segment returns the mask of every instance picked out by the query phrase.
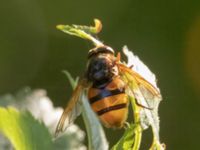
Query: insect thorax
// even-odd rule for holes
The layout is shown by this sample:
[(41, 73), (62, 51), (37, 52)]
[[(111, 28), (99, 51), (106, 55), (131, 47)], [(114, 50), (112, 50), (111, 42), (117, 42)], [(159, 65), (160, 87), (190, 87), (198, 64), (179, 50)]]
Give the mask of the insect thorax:
[(112, 51), (108, 51), (105, 49), (102, 48), (98, 51), (97, 49), (96, 52), (94, 52), (91, 51), (88, 56), (89, 56), (89, 58), (88, 62), (86, 75), (88, 80), (93, 83), (93, 87), (103, 87), (109, 83), (111, 81), (112, 81), (113, 76), (118, 74), (117, 68), (115, 64), (115, 59), (114, 55)]

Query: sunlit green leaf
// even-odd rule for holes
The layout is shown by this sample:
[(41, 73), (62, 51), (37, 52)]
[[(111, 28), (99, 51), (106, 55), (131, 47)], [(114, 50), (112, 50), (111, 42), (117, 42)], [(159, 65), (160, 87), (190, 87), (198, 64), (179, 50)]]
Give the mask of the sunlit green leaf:
[(118, 142), (113, 146), (112, 150), (132, 150), (135, 140), (134, 138), (135, 134), (136, 125), (132, 124), (130, 124), (128, 128), (126, 130), (124, 134)]
[(93, 37), (92, 34), (96, 34), (100, 32), (102, 27), (101, 21), (97, 19), (94, 19), (95, 25), (94, 27), (92, 26), (75, 25), (57, 25), (57, 29), (58, 29), (70, 35), (76, 36), (78, 37), (92, 41), (94, 45), (98, 46), (103, 45), (102, 42)]
[(51, 136), (46, 127), (41, 123), (34, 119), (32, 115), (28, 112), (19, 112), (15, 109), (10, 107), (8, 109), (0, 107), (0, 132), (2, 132), (11, 142), (13, 146), (16, 150), (50, 150), (52, 149), (52, 145)]

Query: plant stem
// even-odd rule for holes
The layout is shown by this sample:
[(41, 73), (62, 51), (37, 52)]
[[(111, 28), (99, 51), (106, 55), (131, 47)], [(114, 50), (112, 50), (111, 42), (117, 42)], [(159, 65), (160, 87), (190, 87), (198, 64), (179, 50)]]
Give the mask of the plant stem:
[(136, 128), (135, 133), (135, 141), (134, 145), (133, 150), (139, 150), (141, 142), (142, 134), (142, 130), (140, 125), (139, 124)]
[(142, 129), (140, 123), (140, 109), (138, 105), (137, 107), (137, 105), (134, 98), (132, 97), (130, 97), (132, 106), (133, 110), (134, 108), (133, 114), (135, 121), (136, 126), (137, 124), (135, 131), (135, 138), (134, 136), (135, 140), (134, 138), (135, 141), (133, 147), (133, 149), (131, 150), (139, 150), (141, 142), (142, 136)]

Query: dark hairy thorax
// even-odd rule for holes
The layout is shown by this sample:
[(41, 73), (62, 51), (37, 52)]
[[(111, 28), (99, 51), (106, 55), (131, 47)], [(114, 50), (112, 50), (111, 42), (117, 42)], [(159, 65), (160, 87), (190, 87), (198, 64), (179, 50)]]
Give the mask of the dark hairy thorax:
[(88, 80), (88, 81), (93, 83), (93, 87), (100, 88), (102, 88), (112, 81), (113, 76), (118, 74), (117, 68), (115, 64), (115, 59), (114, 52), (111, 51), (106, 48), (108, 47), (100, 47), (102, 48), (94, 49), (94, 51), (91, 50), (88, 55), (89, 58), (87, 67), (86, 76)]

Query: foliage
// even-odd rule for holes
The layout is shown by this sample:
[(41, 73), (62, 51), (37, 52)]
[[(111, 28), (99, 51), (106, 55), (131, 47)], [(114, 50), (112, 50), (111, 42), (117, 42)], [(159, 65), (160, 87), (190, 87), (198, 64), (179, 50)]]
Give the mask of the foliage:
[(129, 125), (128, 126), (126, 130), (124, 133), (124, 134), (118, 142), (113, 146), (112, 150), (127, 150), (132, 149), (132, 145), (133, 146), (135, 141), (134, 136), (135, 138), (135, 133), (137, 126), (137, 125), (132, 123)]
[(51, 136), (44, 124), (39, 122), (33, 118), (33, 117), (30, 113), (26, 112), (19, 112), (15, 109), (10, 107), (11, 108), (6, 109), (1, 107), (0, 110), (0, 131), (4, 133), (12, 143), (16, 150), (28, 150), (26, 149), (33, 150), (42, 150), (46, 149), (51, 150), (53, 145), (53, 143), (51, 139)]
[[(0, 130), (4, 135), (0, 134), (0, 149), (9, 150), (14, 148), (22, 150), (25, 149), (48, 149), (48, 147), (57, 150), (72, 149), (83, 150), (87, 148), (81, 143), (84, 139), (84, 133), (77, 126), (73, 124), (68, 128), (67, 132), (65, 132), (60, 136), (58, 138), (54, 139), (55, 128), (63, 110), (62, 108), (55, 108), (52, 103), (50, 99), (46, 95), (46, 91), (41, 89), (32, 91), (30, 88), (25, 88), (21, 90), (15, 95), (8, 94), (0, 97), (0, 104), (1, 108), (0, 119)], [(7, 139), (4, 137), (6, 135)]]
[(87, 27), (89, 26), (77, 25), (71, 25), (73, 26), (67, 25), (57, 25), (57, 29), (58, 29), (68, 34), (79, 37), (85, 39), (92, 41), (96, 46), (104, 45), (101, 43), (103, 42), (101, 42), (92, 36), (91, 34), (96, 34), (100, 32), (102, 28), (102, 24), (101, 24), (100, 20), (96, 19), (94, 19), (95, 26), (93, 27), (94, 26)]

